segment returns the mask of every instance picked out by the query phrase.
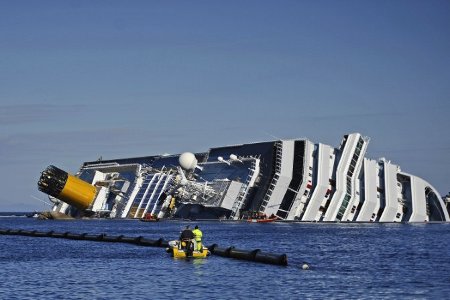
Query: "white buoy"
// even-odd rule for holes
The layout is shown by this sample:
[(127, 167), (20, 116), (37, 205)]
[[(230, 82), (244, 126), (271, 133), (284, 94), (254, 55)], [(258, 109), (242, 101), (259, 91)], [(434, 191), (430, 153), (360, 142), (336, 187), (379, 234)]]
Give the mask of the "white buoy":
[(310, 268), (310, 267), (307, 263), (303, 263), (302, 268), (304, 270), (309, 270)]

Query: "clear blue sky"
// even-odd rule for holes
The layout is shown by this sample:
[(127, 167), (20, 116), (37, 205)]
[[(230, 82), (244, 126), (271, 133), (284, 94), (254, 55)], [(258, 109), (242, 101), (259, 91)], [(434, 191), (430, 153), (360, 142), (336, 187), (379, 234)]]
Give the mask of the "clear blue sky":
[(45, 205), (33, 198), (47, 199), (36, 187), (42, 169), (51, 164), (75, 173), (84, 161), (94, 160), (101, 156), (105, 159), (191, 151), (203, 151), (215, 146), (273, 139), (306, 137), (313, 141), (337, 146), (344, 134), (357, 131), (371, 138), (367, 157), (375, 159), (384, 157), (401, 166), (402, 170), (424, 178), (444, 194), (450, 191), (450, 1), (363, 1), (35, 1), (3, 1), (0, 8), (0, 211), (29, 211), (46, 209)]

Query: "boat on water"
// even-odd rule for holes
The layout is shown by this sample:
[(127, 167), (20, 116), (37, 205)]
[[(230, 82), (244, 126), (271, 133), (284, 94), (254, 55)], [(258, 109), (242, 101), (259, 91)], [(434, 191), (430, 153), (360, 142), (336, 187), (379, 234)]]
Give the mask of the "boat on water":
[(278, 219), (276, 218), (268, 218), (264, 219), (249, 219), (246, 221), (253, 223), (269, 223), (274, 222)]
[(186, 241), (170, 241), (169, 243), (169, 247), (166, 251), (171, 254), (174, 258), (180, 259), (193, 258), (205, 258), (209, 256), (210, 255), (210, 251), (206, 247), (202, 246), (202, 250), (201, 251), (197, 250), (196, 246), (195, 241), (190, 242)]
[(140, 218), (139, 220), (143, 222), (159, 222), (160, 219), (159, 218), (153, 219)]
[(160, 220), (157, 216), (150, 214), (146, 214), (144, 217), (139, 219), (140, 221), (145, 222), (158, 222)]
[(248, 222), (253, 223), (269, 223), (274, 222), (278, 220), (278, 218), (277, 216), (273, 214), (268, 217), (265, 213), (258, 212), (256, 211), (251, 211), (253, 212), (249, 212), (242, 216), (245, 220), (246, 218)]
[(204, 152), (146, 156), (84, 162), (76, 174), (72, 175), (54, 166), (47, 167), (42, 173), (38, 183), (39, 190), (49, 195), (54, 204), (52, 211), (75, 217), (101, 216), (107, 218), (131, 218), (142, 219), (149, 213), (159, 219), (194, 219), (247, 220), (250, 211), (275, 216), (277, 221), (290, 220), (313, 222), (415, 222), (450, 221), (450, 208), (433, 186), (424, 179), (403, 171), (399, 166), (384, 158), (376, 160), (365, 157), (370, 139), (358, 133), (345, 134), (339, 146), (335, 147), (305, 139), (287, 139), (210, 148)]

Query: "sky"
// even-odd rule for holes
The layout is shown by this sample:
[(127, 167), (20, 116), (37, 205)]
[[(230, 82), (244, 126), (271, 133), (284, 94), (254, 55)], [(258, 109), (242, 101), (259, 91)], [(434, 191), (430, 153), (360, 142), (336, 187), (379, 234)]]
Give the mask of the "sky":
[(36, 188), (40, 173), (50, 164), (74, 174), (85, 161), (174, 153), (205, 151), (211, 147), (278, 139), (304, 138), (337, 147), (346, 133), (358, 132), (371, 138), (366, 157), (376, 159), (383, 157), (400, 166), (403, 171), (421, 177), (433, 185), (442, 196), (450, 192), (450, 3), (444, 0), (417, 1), (413, 0), (273, 1), (17, 1), (0, 0), (0, 211), (29, 211), (50, 209), (42, 202), (49, 199)]

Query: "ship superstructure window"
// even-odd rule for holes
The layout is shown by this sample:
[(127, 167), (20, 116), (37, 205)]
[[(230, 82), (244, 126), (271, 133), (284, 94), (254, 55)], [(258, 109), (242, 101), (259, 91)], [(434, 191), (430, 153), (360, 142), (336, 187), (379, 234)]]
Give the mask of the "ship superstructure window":
[(364, 140), (360, 137), (356, 146), (346, 177), (346, 193), (340, 208), (338, 212), (337, 217), (338, 220), (342, 220), (342, 218), (352, 197), (352, 181), (354, 173), (358, 160), (359, 160), (361, 151), (364, 144)]
[(274, 149), (273, 154), (274, 156), (272, 162), (272, 166), (270, 178), (271, 178), (270, 182), (268, 182), (268, 186), (267, 186), (265, 194), (262, 200), (258, 210), (262, 213), (263, 213), (269, 201), (273, 191), (275, 189), (277, 182), (279, 178), (279, 174), (281, 170), (282, 150), (282, 142), (280, 141), (276, 141), (273, 146)]
[(431, 188), (427, 187), (425, 190), (426, 201), (427, 207), (427, 212), (430, 221), (443, 221), (445, 220), (445, 216), (443, 208), (440, 204), (438, 197), (436, 195)]
[(412, 201), (411, 188), (411, 177), (400, 174), (397, 174), (397, 179), (401, 186), (400, 194), (402, 205), (402, 211), (403, 215), (402, 220), (409, 220), (411, 216), (412, 210), (413, 209), (409, 209), (412, 207), (411, 199)]
[(135, 217), (139, 218), (144, 216), (147, 212), (151, 211), (155, 207), (160, 196), (163, 192), (164, 184), (168, 175), (159, 173), (154, 175), (154, 179), (150, 185), (148, 191), (147, 196), (142, 201), (140, 205), (140, 209), (136, 212)]
[(292, 178), (289, 187), (284, 196), (281, 202), (277, 215), (282, 218), (286, 218), (291, 208), (297, 194), (299, 188), (303, 181), (304, 164), (305, 146), (305, 141), (295, 141), (294, 146), (294, 156)]
[(356, 212), (354, 218), (355, 221), (358, 217), (360, 212), (361, 212), (361, 208), (366, 200), (366, 192), (364, 186), (364, 179), (365, 181), (364, 175), (365, 177), (364, 171), (360, 172), (362, 173), (360, 178), (359, 181), (359, 190), (361, 191), (356, 193), (359, 195), (359, 202), (356, 208)]
[(137, 195), (134, 198), (134, 200), (128, 213), (128, 217), (134, 218), (137, 212), (140, 209), (142, 202), (146, 200), (149, 193), (150, 188), (154, 183), (156, 179), (155, 173), (151, 173), (151, 174), (146, 175)]

